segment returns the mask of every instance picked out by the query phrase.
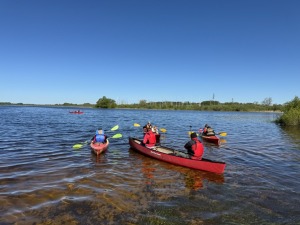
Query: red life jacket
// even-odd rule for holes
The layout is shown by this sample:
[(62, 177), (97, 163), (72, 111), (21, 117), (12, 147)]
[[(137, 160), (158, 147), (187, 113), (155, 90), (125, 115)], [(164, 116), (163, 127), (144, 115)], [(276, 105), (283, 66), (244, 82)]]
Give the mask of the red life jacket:
[(156, 136), (151, 130), (147, 132), (144, 137), (143, 142), (147, 147), (151, 147), (155, 146), (156, 142)]
[(198, 138), (194, 138), (192, 139), (196, 142), (194, 143), (196, 144), (192, 145), (192, 149), (194, 152), (194, 156), (191, 158), (202, 159), (203, 153), (204, 153), (204, 149), (203, 145), (199, 140)]

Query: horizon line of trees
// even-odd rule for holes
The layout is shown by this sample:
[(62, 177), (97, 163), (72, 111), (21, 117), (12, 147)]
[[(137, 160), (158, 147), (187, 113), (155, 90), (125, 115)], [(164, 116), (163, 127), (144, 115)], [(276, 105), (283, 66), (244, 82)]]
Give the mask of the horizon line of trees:
[(247, 103), (229, 102), (221, 103), (218, 101), (213, 101), (213, 100), (198, 102), (200, 103), (185, 101), (186, 102), (172, 101), (167, 101), (159, 102), (161, 101), (153, 102), (148, 102), (145, 100), (140, 100), (139, 103), (126, 104), (122, 103), (123, 104), (117, 104), (115, 100), (103, 96), (103, 97), (98, 100), (95, 105), (95, 108), (118, 108), (141, 109), (155, 109), (178, 110), (189, 110), (212, 111), (281, 111), (283, 106), (279, 104), (272, 104), (272, 98), (266, 98), (259, 104), (258, 102), (254, 103)]
[[(186, 102), (174, 101), (167, 101), (147, 102), (147, 100), (141, 100), (137, 103), (125, 104), (126, 103), (117, 104), (115, 100), (103, 96), (94, 104), (89, 103), (79, 104), (70, 103), (56, 104), (54, 106), (80, 107), (108, 108), (106, 109), (115, 108), (142, 109), (151, 109), (186, 110), (214, 111), (282, 111), (283, 105), (277, 104), (272, 104), (272, 98), (266, 98), (260, 103), (256, 102), (252, 103), (246, 103), (230, 102), (220, 103), (219, 101), (211, 100), (199, 102), (200, 103), (185, 101)], [(0, 105), (36, 105), (34, 104), (28, 104), (18, 103), (16, 104), (8, 102), (0, 102)]]
[(159, 102), (147, 102), (146, 100), (142, 100), (137, 104), (119, 104), (118, 106), (114, 100), (104, 96), (98, 100), (95, 106), (97, 108), (127, 108), (148, 109), (189, 110), (212, 111), (279, 111), (284, 112), (279, 118), (273, 121), (281, 125), (296, 126), (300, 126), (300, 99), (296, 96), (293, 100), (282, 105), (276, 104), (272, 104), (272, 98), (266, 98), (260, 103), (247, 103), (229, 102), (221, 103), (217, 101), (204, 101), (200, 103), (190, 102), (189, 101), (183, 102), (173, 102), (169, 101)]
[[(66, 103), (62, 104), (56, 104), (53, 106), (81, 107), (85, 107), (104, 108), (108, 109), (115, 108), (143, 109), (155, 109), (178, 110), (188, 110), (211, 111), (243, 111), (247, 112), (252, 111), (280, 111), (284, 113), (274, 121), (281, 125), (296, 126), (300, 126), (300, 100), (297, 96), (292, 100), (283, 104), (272, 104), (272, 98), (266, 98), (259, 104), (258, 102), (252, 103), (247, 103), (229, 102), (221, 103), (217, 101), (203, 101), (200, 103), (186, 101), (184, 102), (173, 101), (153, 102), (148, 102), (145, 100), (140, 100), (139, 103), (127, 104), (117, 104), (115, 100), (103, 96), (94, 104), (87, 103), (81, 104)], [(7, 102), (0, 102), (0, 105), (36, 105), (34, 104), (13, 103)]]

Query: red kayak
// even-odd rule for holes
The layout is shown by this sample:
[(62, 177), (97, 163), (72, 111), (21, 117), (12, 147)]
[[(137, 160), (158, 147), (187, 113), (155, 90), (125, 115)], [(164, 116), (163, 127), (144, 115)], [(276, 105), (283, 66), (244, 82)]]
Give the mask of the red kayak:
[(219, 137), (214, 135), (212, 136), (200, 135), (200, 136), (202, 139), (204, 141), (216, 144), (216, 145), (220, 145), (220, 139)]
[(138, 152), (156, 159), (176, 165), (182, 166), (194, 169), (212, 172), (215, 173), (220, 174), (224, 173), (225, 167), (226, 167), (226, 163), (224, 162), (220, 162), (202, 158), (201, 160), (194, 159), (190, 159), (186, 153), (166, 147), (160, 146), (156, 146), (153, 148), (148, 148), (142, 144), (141, 140), (140, 140), (136, 138), (129, 137), (129, 145), (130, 145), (132, 149), (136, 150)]
[(83, 114), (85, 112), (79, 111), (71, 111), (68, 113), (77, 114)]
[(90, 148), (91, 146), (92, 150), (97, 156), (100, 155), (100, 154), (108, 149), (109, 143), (108, 138), (106, 143), (98, 142), (93, 143), (92, 141), (90, 144)]

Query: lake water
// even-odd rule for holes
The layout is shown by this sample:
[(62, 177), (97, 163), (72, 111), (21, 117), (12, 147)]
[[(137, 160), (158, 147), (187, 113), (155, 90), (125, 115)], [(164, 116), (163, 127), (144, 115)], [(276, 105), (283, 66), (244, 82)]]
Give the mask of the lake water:
[[(296, 128), (282, 128), (272, 122), (280, 114), (274, 113), (217, 112), (184, 111), (82, 109), (85, 114), (77, 115), (68, 112), (78, 109), (72, 108), (0, 106), (0, 224), (166, 224), (300, 224), (300, 130)], [(196, 131), (208, 123), (218, 132), (225, 131), (228, 135), (222, 138), (221, 147), (205, 143), (205, 158), (226, 162), (227, 166), (223, 175), (194, 170), (169, 164), (141, 155), (129, 148), (128, 136), (142, 137), (142, 127), (149, 121), (160, 128), (164, 128), (168, 131), (162, 134), (162, 145), (183, 150), (183, 145), (189, 140), (188, 133), (191, 129)], [(102, 127), (110, 137), (119, 132), (124, 136), (119, 139), (110, 139), (109, 150), (97, 158), (87, 144), (82, 149), (72, 149), (73, 145), (90, 139), (98, 127)], [(119, 125), (119, 130), (112, 132), (108, 132), (114, 125)], [(133, 123), (140, 123), (141, 127), (134, 127)]]

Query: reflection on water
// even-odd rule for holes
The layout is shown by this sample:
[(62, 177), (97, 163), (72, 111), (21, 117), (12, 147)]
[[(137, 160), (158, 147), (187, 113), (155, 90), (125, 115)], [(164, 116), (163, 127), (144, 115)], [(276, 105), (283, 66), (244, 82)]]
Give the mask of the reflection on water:
[(136, 157), (142, 161), (142, 172), (146, 180), (146, 184), (150, 185), (158, 178), (154, 176), (157, 172), (156, 167), (163, 168), (162, 172), (160, 172), (159, 175), (163, 172), (166, 173), (172, 173), (177, 172), (176, 180), (170, 182), (176, 182), (179, 174), (181, 178), (185, 183), (185, 188), (192, 190), (197, 190), (203, 187), (203, 182), (204, 180), (221, 184), (224, 182), (224, 174), (216, 174), (208, 172), (189, 169), (184, 167), (176, 166), (163, 162), (157, 161), (156, 159), (152, 159), (134, 152), (134, 150), (130, 149), (130, 153), (135, 155), (131, 157)]
[[(299, 224), (300, 182), (298, 178), (300, 169), (299, 146), (299, 130), (277, 126), (271, 122), (277, 116), (269, 113), (239, 113), (184, 111), (111, 110), (85, 109), (83, 115), (74, 115), (69, 113), (74, 108), (20, 107), (0, 107), (0, 224), (192, 224)], [(223, 138), (220, 146), (205, 143), (205, 157), (226, 162), (227, 166), (223, 175), (194, 170), (170, 164), (141, 155), (129, 148), (128, 137), (142, 135), (142, 130), (133, 126), (134, 123), (144, 124), (149, 120), (160, 127), (166, 128), (167, 132), (161, 135), (161, 143), (180, 150), (189, 139), (186, 133), (191, 127), (196, 130), (204, 125), (196, 120), (211, 124), (218, 131), (225, 131), (229, 134)], [(102, 126), (107, 132), (116, 124), (120, 126), (119, 130), (108, 134), (122, 133), (123, 138), (113, 139), (107, 151), (97, 157), (87, 145), (80, 149), (72, 149), (73, 145), (90, 139), (98, 127)]]
[(300, 145), (300, 127), (296, 126), (283, 126), (282, 129), (289, 138), (291, 141), (293, 143), (299, 147)]

